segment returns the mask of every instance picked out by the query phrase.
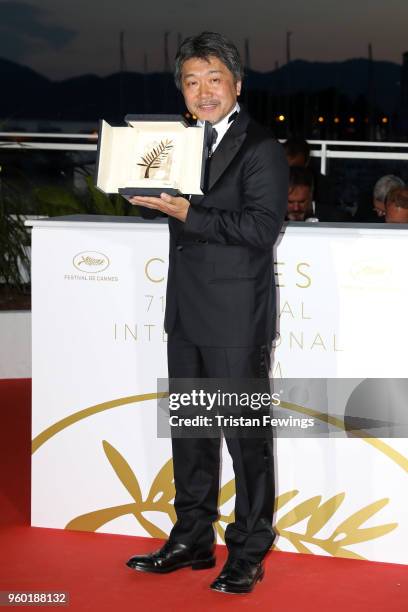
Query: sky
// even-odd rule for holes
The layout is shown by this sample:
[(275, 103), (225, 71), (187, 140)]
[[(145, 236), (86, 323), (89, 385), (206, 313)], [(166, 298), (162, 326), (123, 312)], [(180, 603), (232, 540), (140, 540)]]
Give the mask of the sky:
[(168, 30), (170, 59), (174, 58), (179, 34), (184, 37), (206, 30), (219, 31), (231, 38), (243, 53), (245, 38), (249, 39), (251, 67), (256, 70), (266, 71), (286, 62), (286, 32), (291, 31), (291, 58), (315, 61), (340, 61), (354, 57), (368, 57), (368, 43), (372, 44), (374, 59), (401, 63), (402, 52), (408, 51), (408, 0), (282, 0), (156, 0), (0, 0), (0, 56), (28, 66), (55, 81), (87, 73), (107, 75), (119, 70), (119, 31), (124, 31), (126, 66), (131, 71), (143, 71), (145, 53), (149, 71), (163, 70), (163, 33)]

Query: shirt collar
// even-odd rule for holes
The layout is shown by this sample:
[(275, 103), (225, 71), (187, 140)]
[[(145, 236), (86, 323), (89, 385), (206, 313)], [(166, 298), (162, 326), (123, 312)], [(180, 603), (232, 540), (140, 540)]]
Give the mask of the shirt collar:
[[(218, 122), (212, 125), (217, 131), (218, 132), (220, 128), (220, 130), (225, 132), (228, 128), (230, 124), (228, 122), (229, 119), (232, 114), (240, 111), (240, 107), (237, 101), (236, 104), (226, 116)], [(202, 121), (198, 119), (197, 122), (197, 126), (202, 127), (204, 126), (204, 121)]]
[[(232, 122), (229, 122), (229, 119), (232, 114), (240, 111), (240, 107), (237, 101), (235, 105), (231, 110), (225, 117), (218, 122), (211, 126), (216, 129), (217, 133), (217, 139), (214, 144), (212, 148), (213, 153), (217, 147), (220, 143), (223, 137), (229, 128), (232, 124)], [(197, 125), (201, 127), (204, 126), (204, 122), (200, 120), (197, 120)]]

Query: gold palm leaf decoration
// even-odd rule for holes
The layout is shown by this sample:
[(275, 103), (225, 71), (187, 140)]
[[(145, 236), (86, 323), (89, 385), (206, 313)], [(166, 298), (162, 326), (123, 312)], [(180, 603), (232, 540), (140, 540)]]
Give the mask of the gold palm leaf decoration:
[(116, 518), (132, 513), (136, 519), (152, 537), (161, 538), (168, 537), (162, 530), (144, 517), (143, 512), (152, 510), (167, 513), (174, 525), (176, 516), (172, 501), (175, 495), (173, 468), (172, 460), (167, 461), (158, 473), (153, 482), (146, 500), (143, 500), (141, 490), (136, 476), (123, 456), (111, 445), (107, 441), (103, 441), (103, 448), (108, 461), (121, 482), (134, 501), (130, 503), (95, 511), (79, 516), (68, 523), (65, 528), (69, 529), (87, 531), (94, 531)]
[[(339, 524), (329, 536), (319, 537), (320, 533), (344, 501), (346, 494), (342, 492), (322, 502), (322, 496), (315, 496), (300, 502), (285, 514), (281, 515), (276, 524), (276, 530), (281, 538), (286, 538), (301, 553), (314, 553), (308, 546), (317, 547), (333, 556), (360, 559), (365, 558), (345, 547), (381, 537), (395, 529), (399, 523), (391, 523), (365, 528), (361, 526), (388, 504), (389, 499), (385, 498), (375, 501), (355, 512)], [(133, 501), (122, 505), (101, 509), (76, 517), (66, 525), (65, 529), (88, 531), (95, 531), (114, 519), (131, 513), (151, 537), (166, 539), (167, 535), (142, 514), (147, 511), (158, 511), (167, 514), (174, 525), (176, 516), (173, 504), (175, 493), (172, 459), (168, 460), (159, 471), (152, 483), (147, 498), (143, 500), (141, 489), (136, 476), (127, 462), (120, 452), (107, 442), (103, 441), (103, 449), (112, 468)], [(275, 500), (275, 510), (281, 514), (281, 509), (290, 502), (300, 493), (297, 489), (281, 493)], [(235, 496), (235, 481), (231, 480), (221, 488), (219, 502), (220, 508)], [(218, 534), (224, 542), (226, 525), (234, 520), (234, 511), (227, 515), (221, 514), (215, 525)], [(293, 527), (304, 521), (305, 525), (296, 531)], [(272, 548), (279, 550), (276, 545)]]
[[(296, 506), (277, 521), (276, 526), (277, 533), (291, 542), (300, 553), (312, 553), (307, 544), (317, 546), (333, 556), (360, 559), (365, 558), (344, 547), (370, 540), (383, 536), (396, 528), (399, 523), (393, 523), (360, 529), (364, 523), (388, 504), (389, 499), (385, 498), (374, 502), (360, 509), (338, 525), (328, 537), (322, 538), (316, 536), (329, 521), (345, 499), (345, 493), (343, 492), (330, 498), (321, 504), (322, 496), (316, 496), (302, 502)], [(298, 532), (288, 529), (308, 518), (305, 528)]]
[(173, 147), (172, 140), (162, 140), (158, 146), (152, 148), (148, 153), (141, 157), (142, 162), (138, 162), (137, 165), (141, 166), (146, 167), (144, 178), (150, 178), (150, 170), (160, 168), (164, 160), (167, 156)]

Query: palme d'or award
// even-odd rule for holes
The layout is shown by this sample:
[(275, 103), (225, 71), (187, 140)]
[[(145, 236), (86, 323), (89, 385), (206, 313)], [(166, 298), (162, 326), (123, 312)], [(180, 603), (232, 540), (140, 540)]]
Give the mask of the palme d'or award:
[(205, 166), (208, 150), (207, 144), (208, 140), (209, 124), (202, 126), (190, 126), (181, 115), (127, 115), (125, 118), (126, 126), (113, 127), (103, 119), (100, 124), (96, 170), (96, 187), (108, 194), (121, 194), (125, 196), (143, 195), (152, 196), (165, 192), (171, 195), (186, 194), (202, 194)]

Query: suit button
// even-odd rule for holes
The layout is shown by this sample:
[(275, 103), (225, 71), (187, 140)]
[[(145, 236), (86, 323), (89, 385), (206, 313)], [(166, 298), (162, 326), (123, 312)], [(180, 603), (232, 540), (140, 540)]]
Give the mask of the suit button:
[(183, 245), (177, 245), (177, 247), (176, 247), (178, 251), (182, 251), (183, 249)]

